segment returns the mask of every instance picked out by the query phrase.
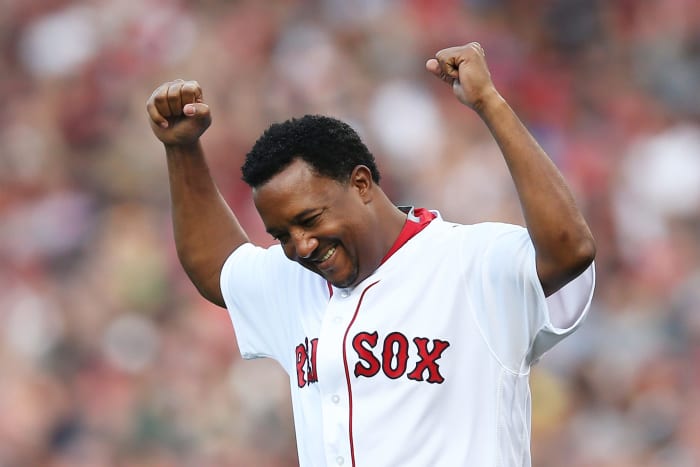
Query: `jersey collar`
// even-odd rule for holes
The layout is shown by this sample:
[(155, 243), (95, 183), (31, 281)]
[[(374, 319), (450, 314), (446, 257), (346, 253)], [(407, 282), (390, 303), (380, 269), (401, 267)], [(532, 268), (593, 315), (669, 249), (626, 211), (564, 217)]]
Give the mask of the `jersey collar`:
[(406, 221), (396, 240), (387, 253), (382, 259), (380, 264), (382, 264), (405, 244), (409, 240), (425, 228), (437, 215), (429, 210), (424, 208), (415, 208), (411, 206), (402, 206), (398, 208), (407, 215)]

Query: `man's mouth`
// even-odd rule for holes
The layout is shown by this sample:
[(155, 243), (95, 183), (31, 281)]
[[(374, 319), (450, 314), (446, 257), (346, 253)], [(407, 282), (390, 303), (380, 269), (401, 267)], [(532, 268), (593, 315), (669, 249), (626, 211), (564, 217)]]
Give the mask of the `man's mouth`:
[(320, 263), (322, 263), (329, 259), (335, 252), (336, 251), (336, 247), (332, 247), (321, 257), (314, 261)]

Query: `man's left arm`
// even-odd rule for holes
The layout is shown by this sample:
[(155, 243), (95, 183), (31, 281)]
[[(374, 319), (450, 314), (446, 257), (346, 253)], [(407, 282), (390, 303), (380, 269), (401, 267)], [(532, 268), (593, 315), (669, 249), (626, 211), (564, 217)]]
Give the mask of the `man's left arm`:
[(426, 68), (435, 75), (451, 85), (454, 93), (461, 102), (474, 110), (486, 124), (501, 150), (518, 194), (528, 231), (535, 248), (537, 273), (546, 296), (553, 294), (586, 269), (593, 261), (596, 249), (593, 237), (561, 173), (496, 89), (493, 83), (486, 63), (484, 50), (478, 43), (473, 42), (463, 46), (444, 49), (426, 63)]

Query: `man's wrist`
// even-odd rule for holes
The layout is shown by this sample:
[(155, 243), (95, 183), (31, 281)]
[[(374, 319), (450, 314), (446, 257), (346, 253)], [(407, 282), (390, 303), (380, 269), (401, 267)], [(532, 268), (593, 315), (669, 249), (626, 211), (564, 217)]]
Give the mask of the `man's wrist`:
[(199, 138), (191, 142), (183, 143), (163, 143), (165, 148), (166, 154), (169, 156), (177, 156), (182, 155), (186, 156), (191, 155), (196, 152), (201, 152), (201, 146)]
[(486, 118), (493, 112), (500, 108), (505, 102), (504, 98), (500, 94), (495, 88), (491, 88), (490, 90), (485, 92), (478, 100), (474, 102), (473, 108), (482, 118)]

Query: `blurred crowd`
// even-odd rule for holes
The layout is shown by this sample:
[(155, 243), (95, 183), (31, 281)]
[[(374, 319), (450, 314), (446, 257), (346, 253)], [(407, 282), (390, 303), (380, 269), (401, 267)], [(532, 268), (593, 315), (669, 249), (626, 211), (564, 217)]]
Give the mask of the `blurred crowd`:
[(695, 0), (306, 0), (238, 1), (1, 0), (0, 9), (0, 177), (0, 467), (225, 467), (242, 466), (283, 467), (297, 465), (286, 375), (271, 361), (242, 362), (227, 312), (201, 299), (181, 269), (174, 253), (164, 152), (149, 130), (144, 102), (161, 82), (178, 78), (199, 80), (215, 119), (203, 142), (216, 182), (256, 242), (270, 244), (240, 177), (240, 162), (257, 137), (272, 122), (307, 113), (327, 113), (352, 123), (377, 156), (385, 189), (396, 202), (438, 209), (446, 219), (468, 223), (490, 220), (522, 223), (518, 201), (500, 154), (479, 118), (456, 101), (449, 88), (424, 71), (424, 61), (442, 48), (477, 40), (482, 44), (496, 85), (564, 173), (598, 240), (597, 288), (591, 312), (583, 328), (548, 354), (532, 372), (534, 467), (690, 467), (700, 465), (700, 3)]

